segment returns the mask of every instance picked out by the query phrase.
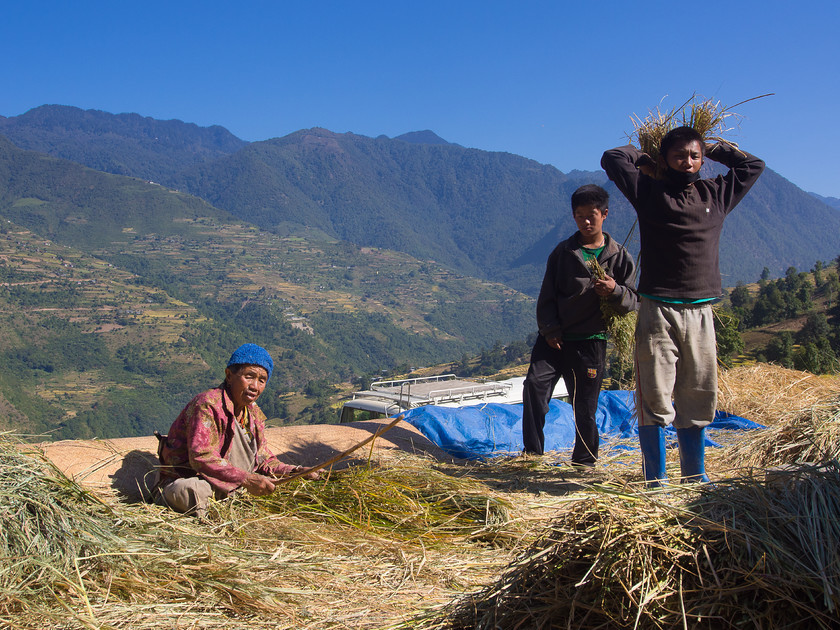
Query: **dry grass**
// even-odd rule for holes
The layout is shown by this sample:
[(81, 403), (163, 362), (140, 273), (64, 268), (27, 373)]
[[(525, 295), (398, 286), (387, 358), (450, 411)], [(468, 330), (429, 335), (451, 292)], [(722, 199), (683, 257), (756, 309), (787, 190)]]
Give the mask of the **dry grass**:
[(768, 488), (751, 478), (720, 488), (707, 487), (698, 495), (660, 497), (601, 493), (574, 505), (492, 585), (453, 604), (440, 614), (420, 619), (404, 627), (426, 630), (592, 628), (744, 628), (835, 628), (840, 606), (840, 565), (836, 554), (840, 531), (840, 473), (835, 469), (780, 488)]
[(719, 380), (719, 393), (718, 408), (765, 425), (773, 425), (785, 420), (792, 411), (809, 408), (820, 402), (840, 396), (840, 376), (819, 376), (770, 364), (759, 363), (752, 365), (735, 367), (721, 372)]
[(764, 469), (777, 467), (788, 468), (805, 465), (822, 466), (836, 466), (840, 459), (840, 395), (814, 403), (812, 406), (789, 411), (779, 418), (778, 422), (756, 433), (750, 441), (742, 442), (727, 450), (726, 457), (733, 467), (744, 467)]
[(718, 408), (754, 421), (767, 427), (742, 436), (734, 435), (728, 438), (726, 449), (709, 453), (711, 462), (723, 477), (745, 474), (754, 474), (753, 469), (784, 467), (806, 463), (819, 464), (840, 457), (840, 376), (819, 376), (770, 364), (757, 363), (720, 371)]
[(150, 505), (103, 504), (24, 446), (0, 437), (0, 457), (3, 467), (0, 508), (4, 521), (0, 542), (0, 628), (296, 628), (379, 628), (426, 603), (444, 603), (455, 593), (490, 580), (528, 533), (503, 497), (474, 480), (441, 474), (426, 460), (411, 456), (386, 468), (367, 466), (334, 473), (324, 482), (296, 481), (283, 486), (270, 497), (259, 499), (246, 495), (214, 504), (206, 523)]
[(657, 165), (655, 172), (656, 177), (661, 176), (662, 166), (659, 162), (659, 148), (663, 137), (670, 131), (679, 126), (688, 126), (698, 131), (706, 143), (724, 142), (736, 146), (736, 144), (724, 137), (734, 128), (728, 126), (730, 119), (740, 117), (732, 109), (747, 102), (771, 95), (767, 94), (746, 100), (731, 107), (725, 107), (718, 101), (703, 98), (695, 94), (681, 105), (670, 110), (663, 111), (658, 107), (650, 111), (644, 120), (634, 114), (631, 118), (634, 128), (630, 137), (644, 153), (648, 154)]
[[(730, 449), (709, 449), (707, 460), (716, 487), (671, 488), (656, 493), (643, 491), (637, 452), (605, 449), (599, 468), (586, 472), (555, 464), (557, 456), (501, 458), (491, 462), (446, 465), (408, 454), (390, 455), (383, 462), (335, 472), (322, 481), (293, 481), (262, 500), (243, 495), (214, 505), (206, 523), (149, 505), (101, 501), (64, 477), (54, 467), (7, 436), (0, 436), (0, 515), (0, 628), (271, 629), (496, 628), (669, 628), (674, 627), (835, 628), (840, 604), (840, 480), (837, 465), (840, 379), (826, 379), (767, 365), (734, 368), (721, 374), (721, 408), (769, 425), (766, 431), (741, 433)], [(817, 457), (824, 466), (764, 484), (761, 468)], [(669, 475), (678, 467), (676, 450), (669, 452)]]

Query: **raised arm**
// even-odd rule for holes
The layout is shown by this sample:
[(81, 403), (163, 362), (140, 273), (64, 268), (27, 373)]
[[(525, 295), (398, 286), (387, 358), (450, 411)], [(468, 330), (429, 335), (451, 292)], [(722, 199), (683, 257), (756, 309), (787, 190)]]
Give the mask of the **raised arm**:
[(707, 145), (705, 156), (709, 159), (720, 163), (730, 169), (727, 174), (721, 176), (717, 179), (721, 184), (718, 191), (718, 201), (727, 213), (733, 209), (744, 197), (764, 170), (765, 164), (762, 160), (742, 150), (725, 143), (719, 143), (712, 145)]
[(609, 178), (633, 205), (639, 197), (639, 189), (644, 169), (653, 166), (654, 162), (649, 156), (630, 144), (604, 152), (601, 161), (601, 165)]

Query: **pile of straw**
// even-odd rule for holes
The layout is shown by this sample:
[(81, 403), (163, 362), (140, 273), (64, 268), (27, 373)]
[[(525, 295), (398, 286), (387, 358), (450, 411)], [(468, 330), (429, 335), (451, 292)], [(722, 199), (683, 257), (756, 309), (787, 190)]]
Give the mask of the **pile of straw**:
[(840, 377), (819, 376), (766, 363), (758, 363), (752, 365), (740, 366), (721, 371), (719, 381), (718, 408), (765, 425), (774, 425), (789, 417), (791, 410), (807, 409), (818, 403), (840, 397)]
[(457, 584), (463, 587), (486, 581), (509, 559), (507, 549), (522, 537), (521, 526), (509, 519), (507, 503), (474, 480), (454, 478), (433, 470), (428, 461), (417, 458), (389, 469), (363, 468), (334, 474), (325, 482), (296, 481), (280, 487), (269, 499), (243, 495), (214, 505), (207, 523), (151, 505), (103, 504), (22, 444), (0, 435), (0, 515), (0, 626), (20, 628), (129, 628), (141, 630), (163, 627), (317, 629), (354, 627), (375, 629), (415, 608), (417, 600), (446, 601)]
[[(725, 107), (718, 101), (702, 98), (695, 94), (680, 106), (668, 111), (661, 111), (658, 106), (655, 110), (650, 110), (647, 117), (643, 120), (635, 114), (631, 117), (635, 130), (630, 134), (631, 142), (635, 141), (639, 148), (656, 162), (655, 176), (660, 177), (664, 169), (659, 160), (659, 148), (663, 137), (670, 131), (679, 126), (688, 126), (698, 131), (706, 143), (724, 142), (734, 146), (738, 146), (722, 137), (732, 129), (727, 126), (728, 119), (733, 116), (738, 117), (731, 107)], [(763, 95), (741, 102), (732, 107), (737, 107), (745, 103), (768, 95)]]
[(751, 440), (741, 442), (728, 449), (726, 455), (727, 459), (733, 466), (761, 468), (809, 464), (820, 466), (840, 463), (840, 395), (838, 397), (814, 404), (810, 407), (788, 412), (779, 418), (778, 422), (766, 429), (755, 432)]
[(456, 537), (502, 544), (519, 536), (517, 526), (511, 522), (509, 502), (489, 493), (486, 487), (473, 479), (452, 477), (429, 467), (427, 462), (420, 460), (427, 466), (405, 463), (400, 467), (358, 466), (335, 472), (320, 481), (303, 483), (295, 486), (281, 486), (273, 494), (261, 499), (253, 499), (243, 495), (240, 500), (268, 513), (325, 523), (345, 525), (357, 530), (386, 534), (393, 540), (421, 541), (425, 543), (450, 542)]
[(688, 504), (666, 502), (639, 495), (598, 494), (580, 502), (554, 523), (546, 535), (510, 566), (495, 584), (450, 606), (443, 614), (418, 619), (404, 627), (427, 630), (518, 628), (726, 628), (745, 627), (761, 629), (798, 628), (835, 628), (840, 614), (840, 565), (836, 559), (840, 538), (840, 473), (836, 469), (798, 479), (782, 488), (767, 487), (749, 478), (726, 488), (708, 488)]
[(264, 554), (254, 554), (229, 546), (210, 546), (206, 533), (189, 527), (173, 527), (144, 511), (130, 511), (107, 506), (69, 480), (49, 462), (29, 453), (6, 436), (0, 436), (0, 513), (4, 519), (0, 537), (0, 619), (13, 619), (15, 628), (92, 627), (115, 624), (138, 628), (158, 626), (161, 621), (142, 623), (138, 619), (148, 617), (150, 605), (160, 610), (170, 609), (177, 617), (189, 612), (199, 618), (205, 615), (251, 616), (276, 610), (276, 601), (285, 593), (265, 578), (276, 577), (278, 567)]

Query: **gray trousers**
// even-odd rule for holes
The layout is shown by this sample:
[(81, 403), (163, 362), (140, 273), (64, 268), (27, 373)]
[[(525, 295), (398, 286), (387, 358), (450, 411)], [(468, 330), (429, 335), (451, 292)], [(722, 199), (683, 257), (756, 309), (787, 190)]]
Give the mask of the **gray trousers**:
[(655, 425), (666, 426), (672, 424), (677, 429), (708, 426), (714, 418), (717, 400), (717, 365), (716, 342), (712, 308), (710, 304), (668, 304), (641, 297), (636, 330), (636, 352), (637, 410), (639, 426)]
[[(228, 494), (215, 489), (205, 478), (193, 477), (175, 479), (163, 486), (160, 490), (161, 496), (166, 505), (179, 512), (196, 514), (202, 516), (206, 511), (209, 499), (214, 496), (218, 500), (224, 499)], [(234, 423), (235, 434), (225, 458), (233, 466), (252, 473), (256, 468), (257, 443), (255, 438), (249, 436), (245, 430), (240, 427), (239, 423)]]
[[(194, 512), (201, 515), (206, 511), (209, 499), (216, 493), (210, 483), (199, 477), (174, 479), (161, 488), (160, 492), (165, 505), (176, 511), (184, 513), (190, 513)], [(226, 495), (220, 493), (216, 498), (221, 499)]]

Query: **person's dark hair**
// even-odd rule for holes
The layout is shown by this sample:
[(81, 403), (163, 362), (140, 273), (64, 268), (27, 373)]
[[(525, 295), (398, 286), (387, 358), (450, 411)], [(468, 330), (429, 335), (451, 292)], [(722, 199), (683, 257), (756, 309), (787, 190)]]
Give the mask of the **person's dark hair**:
[(245, 368), (252, 366), (255, 367), (259, 367), (265, 369), (265, 367), (257, 364), (251, 363), (238, 363), (236, 364), (232, 364), (226, 367), (235, 375), (239, 375)]
[(697, 140), (701, 148), (701, 152), (705, 155), (705, 143), (703, 137), (698, 131), (691, 127), (686, 126), (682, 126), (674, 129), (665, 134), (660, 142), (660, 156), (665, 160), (669, 150), (676, 145), (689, 143)]
[(602, 211), (608, 209), (609, 201), (609, 196), (606, 190), (599, 186), (593, 184), (589, 184), (580, 187), (571, 195), (571, 203), (573, 214), (576, 208), (586, 205), (592, 205)]
[(232, 364), (227, 366), (233, 374), (237, 375), (246, 367), (253, 364), (241, 363)]

